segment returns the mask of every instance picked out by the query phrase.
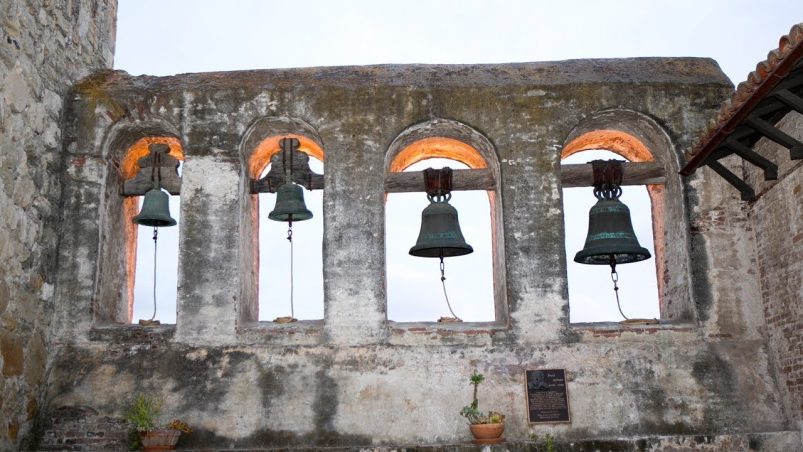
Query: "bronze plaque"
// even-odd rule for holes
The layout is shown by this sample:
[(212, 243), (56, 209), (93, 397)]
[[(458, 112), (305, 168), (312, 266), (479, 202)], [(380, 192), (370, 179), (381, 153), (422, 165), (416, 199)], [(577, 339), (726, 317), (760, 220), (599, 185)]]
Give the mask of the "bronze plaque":
[(564, 369), (540, 369), (536, 370), (526, 370), (525, 384), (527, 397), (528, 419), (530, 423), (549, 423), (570, 422), (568, 395)]

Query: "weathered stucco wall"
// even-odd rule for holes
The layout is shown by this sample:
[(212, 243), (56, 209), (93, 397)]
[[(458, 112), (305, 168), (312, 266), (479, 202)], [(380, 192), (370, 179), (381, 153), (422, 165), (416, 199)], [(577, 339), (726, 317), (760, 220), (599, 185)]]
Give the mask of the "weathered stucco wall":
[(49, 346), (48, 329), (54, 291), (60, 193), (61, 143), (61, 122), (65, 96), (74, 82), (96, 70), (111, 67), (114, 46), (116, 2), (108, 0), (64, 0), (56, 1), (0, 0), (0, 324), (0, 369), (0, 450), (10, 450), (16, 447), (31, 428), (33, 419), (42, 401), (40, 386), (44, 379)]
[[(685, 181), (676, 172), (682, 153), (732, 88), (712, 60), (656, 58), (483, 66), (393, 66), (325, 68), (180, 75), (175, 77), (132, 77), (120, 72), (101, 73), (80, 83), (66, 123), (63, 217), (53, 329), (59, 343), (48, 385), (48, 408), (87, 406), (104, 416), (120, 417), (133, 393), (146, 392), (161, 395), (172, 412), (194, 425), (186, 445), (236, 447), (293, 445), (462, 443), (468, 436), (464, 420), (456, 414), (471, 398), (467, 375), (475, 368), (487, 376), (480, 393), (480, 408), (504, 411), (508, 441), (526, 441), (532, 433), (551, 433), (563, 441), (624, 436), (782, 432), (794, 427), (782, 407), (766, 347), (755, 263), (755, 237), (745, 233), (747, 221), (727, 184), (704, 171)], [(444, 119), (473, 128), (493, 145), (501, 163), (498, 198), (502, 205), (506, 315), (501, 322), (478, 324), (404, 324), (385, 320), (384, 173), (386, 151), (400, 133), (415, 124)], [(666, 203), (673, 221), (666, 229), (667, 246), (682, 250), (669, 260), (667, 279), (677, 318), (652, 326), (569, 325), (559, 165), (560, 150), (585, 119), (604, 116), (606, 128), (621, 128), (648, 143), (667, 143), (651, 150), (665, 166), (675, 196)], [(288, 125), (269, 132), (311, 134), (297, 124), (308, 124), (324, 151), (324, 319), (288, 325), (248, 322), (253, 303), (252, 205), (246, 192), (246, 163), (253, 125), (267, 117)], [(151, 328), (118, 324), (105, 315), (123, 302), (122, 217), (114, 167), (134, 138), (158, 134), (178, 137), (184, 150), (177, 325)], [(527, 426), (523, 385), (525, 368), (567, 368), (572, 424)], [(782, 433), (784, 444), (799, 447), (799, 433)], [(779, 443), (751, 441), (750, 446), (772, 450)]]
[[(761, 283), (760, 288), (770, 347), (774, 364), (778, 375), (784, 408), (790, 418), (798, 423), (799, 427), (803, 432), (803, 201), (803, 162), (790, 159), (789, 150), (763, 138), (754, 148), (757, 152), (778, 164), (778, 181), (764, 181), (761, 173), (745, 163), (745, 173), (749, 182), (755, 187), (759, 197), (756, 202), (745, 206), (745, 210), (752, 223), (757, 249), (756, 264)], [(803, 115), (793, 111), (778, 123), (777, 127), (798, 140), (803, 140)]]

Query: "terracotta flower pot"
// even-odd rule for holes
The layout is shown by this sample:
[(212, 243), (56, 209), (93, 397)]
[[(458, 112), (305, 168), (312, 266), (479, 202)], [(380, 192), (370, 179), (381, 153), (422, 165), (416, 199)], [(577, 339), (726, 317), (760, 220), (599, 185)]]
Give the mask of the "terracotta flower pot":
[(471, 424), (469, 425), (471, 433), (475, 436), (474, 444), (492, 444), (500, 442), (504, 439), (501, 438), (504, 430), (504, 423), (496, 423), (492, 424)]
[(181, 432), (180, 430), (159, 429), (143, 432), (138, 432), (143, 446), (143, 452), (155, 451), (174, 450), (180, 436)]

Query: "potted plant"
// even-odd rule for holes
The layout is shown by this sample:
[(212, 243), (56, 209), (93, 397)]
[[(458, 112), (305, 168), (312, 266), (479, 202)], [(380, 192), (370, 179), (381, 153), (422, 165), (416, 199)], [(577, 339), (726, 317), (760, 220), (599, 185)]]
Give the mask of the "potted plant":
[(470, 384), (474, 385), (473, 392), (473, 399), (470, 405), (464, 406), (459, 414), (469, 421), (470, 430), (474, 437), (474, 444), (491, 444), (498, 443), (503, 441), (502, 434), (504, 430), (504, 415), (495, 411), (489, 411), (486, 415), (479, 411), (477, 395), (478, 385), (484, 381), (484, 376), (475, 370), (470, 377)]
[(177, 419), (171, 421), (165, 424), (160, 424), (160, 418), (162, 406), (161, 400), (153, 396), (139, 394), (134, 400), (126, 413), (125, 417), (134, 427), (137, 431), (142, 449), (147, 452), (152, 451), (174, 450), (182, 432), (190, 434), (191, 430), (187, 424)]

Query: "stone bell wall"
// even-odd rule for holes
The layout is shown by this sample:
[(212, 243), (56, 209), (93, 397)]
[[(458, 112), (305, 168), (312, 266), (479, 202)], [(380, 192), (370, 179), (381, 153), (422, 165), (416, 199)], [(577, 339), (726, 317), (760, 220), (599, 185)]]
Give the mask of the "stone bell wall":
[[(213, 73), (156, 78), (95, 71), (112, 66), (116, 7), (114, 0), (0, 0), (0, 427), (0, 451), (30, 446), (48, 450), (125, 449), (127, 425), (120, 419), (132, 395), (144, 391), (162, 397), (170, 413), (191, 423), (194, 430), (181, 447), (379, 446), (464, 443), (469, 439), (465, 423), (456, 413), (471, 398), (466, 376), (475, 368), (487, 376), (480, 393), (480, 408), (504, 411), (510, 449), (527, 450), (548, 432), (566, 447), (598, 449), (801, 450), (801, 298), (800, 165), (772, 143), (759, 143), (758, 150), (780, 164), (778, 182), (751, 181), (761, 195), (757, 202), (745, 205), (721, 178), (704, 169), (684, 180), (677, 173), (682, 154), (733, 88), (712, 60), (662, 58), (480, 66), (392, 66)], [(481, 135), (495, 155), (498, 248), (496, 322), (455, 325), (388, 323), (385, 313), (384, 182), (387, 153), (399, 137), (429, 134), (468, 140)], [(574, 136), (601, 128), (623, 131), (641, 140), (666, 169), (664, 263), (661, 325), (569, 324), (559, 168), (560, 149)], [(254, 203), (247, 191), (245, 161), (261, 138), (289, 133), (306, 136), (324, 149), (324, 319), (287, 325), (255, 321)], [(117, 322), (126, 291), (124, 218), (115, 166), (133, 139), (157, 135), (179, 138), (186, 158), (183, 175), (177, 324), (146, 328)], [(527, 425), (523, 378), (526, 368), (566, 368), (572, 423)], [(801, 138), (801, 116), (793, 112), (781, 122), (789, 134)], [(747, 178), (758, 178), (748, 165)]]
[(0, 0), (0, 332), (0, 450), (12, 450), (32, 428), (32, 421), (43, 403), (41, 385), (46, 378), (46, 366), (50, 348), (49, 328), (52, 311), (59, 225), (62, 118), (66, 96), (75, 81), (95, 71), (112, 66), (115, 35), (116, 0)]
[[(759, 197), (756, 202), (744, 205), (744, 209), (751, 220), (758, 251), (754, 269), (760, 277), (763, 312), (766, 320), (767, 332), (775, 370), (778, 374), (784, 408), (787, 414), (803, 431), (803, 204), (801, 200), (803, 196), (803, 161), (791, 160), (789, 150), (769, 140), (761, 139), (754, 148), (757, 152), (778, 164), (778, 181), (764, 181), (761, 172), (745, 164), (745, 172), (749, 182), (754, 186)], [(803, 116), (793, 110), (777, 124), (779, 128), (798, 140), (803, 141)]]
[[(457, 413), (471, 398), (467, 376), (476, 369), (487, 377), (480, 389), (480, 408), (505, 412), (507, 441), (525, 446), (548, 432), (564, 444), (619, 444), (623, 450), (642, 441), (663, 449), (700, 442), (700, 449), (800, 450), (800, 434), (782, 400), (765, 334), (756, 248), (749, 218), (725, 181), (702, 170), (687, 180), (677, 175), (682, 154), (733, 88), (713, 61), (704, 59), (647, 58), (480, 66), (390, 66), (323, 68), (133, 77), (121, 72), (101, 72), (78, 83), (65, 124), (61, 243), (56, 271), (52, 361), (42, 419), (54, 419), (52, 413), (86, 410), (96, 419), (120, 418), (133, 394), (142, 392), (160, 395), (171, 413), (194, 426), (182, 447), (378, 446), (463, 443), (469, 439), (465, 422)], [(385, 313), (384, 180), (388, 148), (408, 131), (467, 140), (479, 135), (493, 146), (502, 262), (495, 277), (504, 281), (496, 322), (453, 324), (388, 322)], [(676, 315), (656, 325), (569, 324), (559, 160), (562, 146), (580, 133), (601, 129), (619, 130), (640, 139), (666, 170), (664, 217), (665, 266), (663, 302)], [(285, 325), (255, 321), (254, 202), (248, 191), (246, 164), (255, 144), (268, 137), (292, 133), (308, 137), (324, 150), (324, 319)], [(146, 328), (103, 315), (125, 302), (124, 219), (116, 167), (127, 147), (142, 136), (178, 137), (186, 159), (182, 173), (177, 324)], [(566, 368), (571, 415), (571, 423), (528, 425), (523, 380), (526, 368)], [(45, 443), (59, 431), (52, 423), (44, 428)]]

